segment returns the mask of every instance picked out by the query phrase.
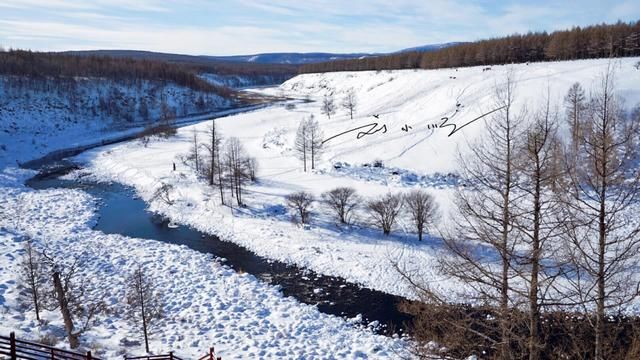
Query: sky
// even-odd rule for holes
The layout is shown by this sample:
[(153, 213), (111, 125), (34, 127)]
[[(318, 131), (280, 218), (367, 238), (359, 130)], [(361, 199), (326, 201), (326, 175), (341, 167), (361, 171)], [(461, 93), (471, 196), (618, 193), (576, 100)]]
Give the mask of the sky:
[(640, 20), (640, 0), (559, 0), (516, 1), (508, 0), (324, 0), (153, 0), (0, 0), (0, 47), (43, 51), (110, 49), (129, 49), (200, 55), (235, 55), (271, 52), (388, 52), (410, 47), (456, 41), (470, 41), (528, 31), (550, 31), (605, 22)]

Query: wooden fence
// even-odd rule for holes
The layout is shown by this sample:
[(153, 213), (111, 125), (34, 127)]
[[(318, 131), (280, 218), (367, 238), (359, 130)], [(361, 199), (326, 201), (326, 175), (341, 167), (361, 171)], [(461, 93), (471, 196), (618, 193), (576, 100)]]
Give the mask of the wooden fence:
[(86, 353), (81, 353), (64, 350), (45, 345), (27, 341), (16, 339), (15, 334), (12, 332), (9, 337), (4, 336), (0, 336), (0, 355), (6, 355), (12, 360), (22, 359), (29, 360), (40, 360), (44, 359), (57, 360), (100, 360), (99, 358), (93, 357), (90, 351)]
[[(184, 360), (174, 355), (172, 351), (167, 354), (157, 355), (153, 355), (137, 356), (133, 357), (125, 356), (125, 360)], [(222, 360), (222, 357), (216, 357), (215, 351), (213, 347), (209, 349), (208, 353), (198, 359), (199, 360)]]
[[(16, 339), (15, 335), (12, 331), (8, 337), (4, 336), (0, 336), (0, 358), (4, 358), (2, 355), (8, 356), (10, 360), (24, 359), (28, 360), (102, 360), (92, 356), (91, 351), (84, 353), (69, 351), (33, 342)], [(167, 353), (169, 354), (137, 356), (133, 357), (125, 356), (124, 360), (184, 360), (171, 352)], [(207, 354), (197, 360), (222, 360), (222, 358), (216, 356), (214, 348), (210, 348)]]

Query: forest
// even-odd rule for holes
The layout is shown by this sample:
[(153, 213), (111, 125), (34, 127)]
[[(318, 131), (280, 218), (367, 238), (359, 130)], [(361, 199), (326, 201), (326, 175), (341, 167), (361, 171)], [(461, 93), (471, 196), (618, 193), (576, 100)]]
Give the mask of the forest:
[(133, 81), (147, 80), (152, 81), (168, 81), (198, 91), (216, 93), (222, 96), (227, 95), (228, 90), (212, 85), (201, 79), (191, 70), (182, 66), (165, 62), (150, 60), (141, 60), (125, 58), (117, 58), (102, 56), (78, 56), (17, 50), (0, 52), (0, 75), (24, 76), (34, 78), (73, 78), (78, 77)]
[(339, 71), (390, 70), (403, 69), (429, 69), (532, 62), (634, 56), (640, 55), (640, 21), (627, 23), (603, 24), (584, 27), (574, 27), (569, 30), (550, 32), (532, 32), (465, 43), (430, 52), (408, 52), (383, 56), (303, 65), (300, 69), (300, 73), (309, 73)]
[(283, 82), (292, 77), (297, 73), (298, 67), (294, 65), (282, 64), (265, 64), (246, 62), (240, 62), (226, 61), (207, 56), (199, 56), (130, 50), (95, 50), (91, 51), (75, 51), (63, 52), (62, 54), (85, 56), (105, 56), (115, 58), (127, 58), (141, 60), (149, 60), (166, 62), (181, 65), (187, 68), (194, 70), (198, 73), (214, 73), (220, 75), (238, 75), (251, 77), (260, 76), (268, 76)]

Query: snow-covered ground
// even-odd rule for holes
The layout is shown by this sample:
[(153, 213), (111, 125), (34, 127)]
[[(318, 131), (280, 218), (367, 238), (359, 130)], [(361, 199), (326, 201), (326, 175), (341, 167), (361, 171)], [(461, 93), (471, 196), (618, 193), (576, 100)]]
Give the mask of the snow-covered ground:
[(90, 78), (65, 79), (35, 79), (12, 76), (0, 76), (0, 169), (8, 164), (14, 166), (16, 160), (23, 162), (62, 148), (67, 148), (98, 139), (114, 135), (118, 132), (125, 133), (133, 127), (141, 127), (160, 118), (163, 102), (168, 110), (180, 118), (227, 108), (232, 104), (231, 100), (212, 93), (205, 93), (168, 83), (148, 81), (130, 82)]
[[(438, 226), (446, 228), (453, 190), (456, 183), (457, 152), (465, 153), (467, 144), (483, 134), (490, 122), (477, 121), (448, 137), (452, 128), (434, 128), (427, 125), (440, 123), (442, 117), (449, 116), (459, 126), (494, 109), (492, 96), (510, 72), (516, 83), (515, 111), (541, 105), (547, 89), (554, 106), (561, 107), (563, 98), (572, 83), (579, 82), (587, 89), (591, 89), (606, 70), (609, 59), (578, 61), (495, 66), (488, 72), (479, 67), (452, 69), (314, 74), (301, 75), (265, 92), (319, 100), (329, 92), (339, 104), (346, 91), (353, 89), (358, 97), (358, 107), (352, 121), (343, 109), (329, 119), (320, 113), (321, 101), (299, 104), (294, 109), (283, 106), (216, 120), (222, 135), (239, 137), (249, 153), (258, 159), (260, 180), (248, 188), (245, 198), (248, 207), (234, 210), (220, 206), (216, 191), (197, 178), (191, 168), (182, 164), (179, 158), (188, 153), (193, 130), (200, 131), (202, 140), (209, 124), (203, 123), (182, 129), (177, 136), (166, 141), (155, 141), (145, 148), (134, 142), (94, 150), (80, 156), (80, 160), (87, 163), (88, 171), (101, 180), (117, 181), (133, 185), (147, 202), (161, 183), (173, 184), (176, 203), (170, 206), (158, 201), (151, 203), (151, 209), (182, 223), (219, 235), (223, 239), (240, 244), (263, 256), (295, 264), (324, 274), (336, 276), (379, 290), (407, 297), (415, 296), (391, 266), (397, 260), (407, 269), (420, 272), (432, 287), (453, 294), (462, 290), (449, 279), (440, 276), (435, 268), (435, 258), (441, 256), (437, 236), (419, 243), (407, 222), (401, 220), (392, 236), (386, 237), (367, 224), (362, 210), (357, 225), (349, 227), (337, 225), (326, 208), (316, 205), (311, 226), (301, 228), (292, 223), (284, 205), (286, 195), (296, 190), (306, 190), (318, 195), (337, 186), (350, 186), (366, 197), (419, 187), (433, 194), (438, 201), (443, 215)], [(319, 120), (326, 139), (351, 129), (376, 122), (378, 129), (385, 125), (387, 130), (357, 138), (355, 131), (329, 140), (316, 170), (305, 173), (292, 148), (298, 122), (313, 113)], [(611, 61), (616, 73), (618, 91), (630, 108), (640, 101), (640, 72), (632, 66), (639, 60), (631, 58)], [(386, 169), (369, 166), (376, 160), (382, 160)], [(174, 161), (179, 171), (170, 171)]]
[[(557, 107), (571, 84), (578, 81), (589, 90), (606, 67), (608, 59), (493, 67), (490, 72), (477, 68), (300, 75), (275, 89), (261, 90), (267, 93), (319, 100), (331, 92), (339, 103), (346, 92), (353, 88), (359, 100), (353, 121), (341, 110), (329, 120), (320, 113), (320, 102), (300, 103), (293, 108), (280, 106), (215, 120), (225, 137), (237, 136), (259, 164), (259, 181), (248, 187), (245, 197), (247, 208), (231, 209), (219, 206), (216, 189), (210, 188), (179, 160), (189, 149), (193, 129), (201, 131), (203, 140), (207, 122), (180, 129), (177, 136), (166, 140), (152, 140), (146, 148), (136, 141), (90, 150), (77, 158), (86, 163), (86, 171), (98, 180), (117, 181), (134, 186), (153, 211), (244, 246), (263, 256), (287, 262), (394, 294), (412, 297), (413, 293), (390, 267), (393, 261), (401, 261), (403, 266), (421, 273), (431, 286), (456, 295), (465, 290), (439, 274), (433, 264), (440, 255), (438, 236), (430, 236), (420, 244), (407, 222), (402, 220), (389, 238), (368, 224), (361, 210), (355, 226), (338, 226), (323, 206), (316, 204), (311, 225), (302, 229), (291, 222), (283, 196), (300, 189), (318, 194), (337, 186), (351, 186), (366, 197), (419, 187), (434, 195), (443, 214), (438, 226), (446, 227), (452, 194), (457, 183), (456, 151), (464, 153), (466, 144), (481, 135), (489, 124), (479, 120), (449, 137), (450, 128), (431, 128), (444, 116), (455, 114), (455, 123), (460, 125), (494, 109), (491, 100), (494, 87), (503, 81), (507, 72), (512, 71), (517, 83), (516, 107), (539, 105), (547, 88)], [(352, 326), (349, 320), (322, 314), (315, 308), (282, 296), (276, 287), (265, 285), (253, 277), (233, 272), (210, 257), (182, 247), (93, 231), (95, 200), (78, 190), (33, 191), (21, 185), (28, 173), (11, 168), (12, 164), (42, 155), (47, 136), (23, 132), (1, 138), (7, 149), (0, 167), (0, 333), (17, 328), (19, 335), (36, 340), (45, 333), (60, 333), (61, 321), (57, 312), (44, 313), (51, 322), (39, 329), (35, 326), (33, 313), (23, 311), (16, 302), (17, 286), (15, 270), (22, 254), (22, 237), (27, 234), (53, 254), (76, 254), (88, 261), (81, 276), (89, 279), (94, 293), (109, 293), (104, 299), (113, 306), (124, 300), (123, 281), (138, 261), (150, 268), (171, 299), (151, 347), (157, 352), (175, 350), (180, 355), (195, 356), (214, 345), (224, 358), (397, 358), (404, 341), (373, 334), (370, 330)], [(388, 129), (356, 139), (357, 131), (329, 140), (316, 170), (305, 173), (292, 148), (299, 120), (312, 114), (319, 119), (325, 138), (374, 122)], [(99, 324), (83, 339), (109, 358), (119, 357), (124, 348), (120, 343), (123, 338), (133, 339), (129, 326), (117, 312), (100, 318)], [(638, 58), (613, 61), (617, 72), (617, 89), (631, 107), (640, 101), (640, 72), (632, 66)], [(174, 206), (150, 199), (161, 183), (173, 184)], [(70, 132), (67, 142), (102, 136), (89, 132)], [(66, 146), (62, 136), (47, 146), (47, 151)], [(370, 166), (375, 160), (382, 160), (384, 169)], [(143, 349), (136, 345), (128, 350), (139, 354)], [(13, 221), (19, 211), (21, 222)], [(20, 140), (20, 147), (9, 147)], [(171, 171), (174, 161), (179, 169)]]
[[(64, 189), (34, 191), (23, 186), (22, 182), (31, 172), (6, 170), (0, 176), (0, 268), (0, 334), (16, 331), (19, 337), (35, 340), (43, 339), (47, 334), (62, 337), (62, 321), (58, 310), (44, 312), (45, 325), (37, 325), (33, 311), (26, 311), (17, 301), (19, 289), (16, 277), (18, 265), (24, 253), (24, 235), (32, 238), (38, 248), (59, 259), (81, 259), (83, 264), (79, 278), (88, 288), (87, 296), (100, 295), (111, 312), (99, 317), (97, 325), (82, 337), (82, 345), (103, 358), (120, 358), (125, 353), (144, 354), (144, 347), (140, 345), (141, 335), (123, 317), (126, 295), (125, 280), (138, 265), (144, 266), (162, 291), (165, 302), (165, 316), (157, 325), (151, 336), (151, 347), (155, 353), (174, 351), (183, 358), (199, 358), (213, 345), (224, 359), (262, 359), (397, 358), (405, 341), (374, 334), (369, 328), (358, 325), (358, 319), (348, 320), (320, 313), (315, 307), (301, 304), (292, 298), (284, 297), (276, 287), (265, 284), (251, 275), (237, 273), (210, 256), (180, 246), (116, 235), (107, 235), (90, 229), (95, 220), (96, 201), (83, 191)], [(56, 346), (65, 346), (62, 340)], [(128, 342), (138, 344), (123, 346)]]

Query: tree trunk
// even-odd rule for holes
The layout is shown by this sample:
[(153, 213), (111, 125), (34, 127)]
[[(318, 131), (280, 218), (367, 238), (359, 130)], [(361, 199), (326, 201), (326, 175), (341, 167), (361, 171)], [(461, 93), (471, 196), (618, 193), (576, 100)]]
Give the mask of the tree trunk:
[[(595, 342), (595, 360), (604, 360), (603, 347), (605, 312), (605, 288), (606, 284), (605, 273), (606, 232), (606, 222), (605, 218), (606, 214), (606, 203), (605, 199), (606, 193), (606, 182), (603, 179), (600, 196), (599, 223), (598, 265), (597, 282), (596, 317)], [(605, 166), (603, 163), (603, 169)]]
[(142, 320), (143, 330), (145, 342), (145, 348), (147, 353), (148, 353), (150, 352), (148, 339), (148, 334), (146, 320), (144, 297), (144, 293), (143, 295), (144, 290), (142, 284), (143, 279), (142, 278), (142, 272), (138, 272), (138, 290), (140, 299)]
[(303, 164), (304, 172), (308, 171), (307, 170), (306, 163), (306, 138), (302, 141), (304, 141), (303, 150)]
[(605, 88), (601, 129), (601, 139), (602, 143), (600, 151), (600, 157), (601, 167), (600, 171), (601, 183), (599, 194), (599, 217), (598, 224), (599, 228), (598, 245), (598, 261), (597, 284), (596, 314), (595, 343), (595, 360), (603, 360), (604, 356), (603, 352), (604, 346), (605, 300), (606, 274), (605, 275), (606, 233), (606, 218), (607, 212), (606, 208), (607, 180), (608, 163), (607, 162), (609, 153), (607, 143), (607, 134), (608, 130), (607, 126), (608, 112), (608, 93)]
[(53, 274), (53, 281), (57, 299), (61, 313), (62, 314), (65, 328), (69, 340), (69, 344), (72, 349), (78, 348), (79, 344), (79, 334), (74, 333), (74, 326), (73, 321), (70, 310), (68, 306), (66, 295), (62, 282), (60, 278), (60, 273), (56, 271)]
[(511, 161), (511, 131), (509, 123), (509, 112), (507, 108), (506, 119), (507, 119), (506, 142), (507, 152), (506, 156), (505, 189), (503, 204), (502, 223), (501, 253), (502, 259), (502, 268), (500, 290), (500, 299), (499, 304), (501, 317), (500, 322), (501, 331), (500, 354), (501, 359), (506, 360), (510, 360), (510, 330), (508, 294), (509, 286), (509, 270), (510, 264), (508, 243), (510, 215), (510, 192), (512, 184)]
[(222, 174), (222, 165), (220, 161), (220, 154), (219, 148), (216, 154), (218, 167), (218, 178), (220, 195), (221, 203), (223, 206), (225, 204), (224, 199), (224, 192), (223, 187), (224, 187), (223, 183)]
[(39, 306), (38, 285), (39, 287), (38, 280), (38, 275), (36, 272), (36, 268), (37, 264), (34, 262), (33, 249), (30, 244), (28, 248), (29, 274), (29, 279), (34, 307), (36, 315), (36, 320), (40, 321)]
[(540, 357), (540, 333), (538, 295), (538, 280), (540, 268), (540, 239), (541, 205), (541, 181), (542, 175), (540, 165), (539, 157), (536, 153), (536, 165), (534, 197), (534, 224), (532, 242), (532, 256), (531, 260), (532, 264), (529, 297), (529, 325), (530, 329), (529, 342), (529, 360), (538, 360)]
[(211, 149), (211, 156), (209, 184), (211, 186), (215, 185), (214, 184), (215, 173), (216, 163), (216, 154), (217, 152), (215, 146), (216, 141), (214, 120), (213, 122), (212, 120), (211, 141), (211, 145), (210, 143)]
[(315, 143), (314, 145), (315, 140), (313, 136), (312, 135), (311, 142), (311, 168), (312, 170), (315, 169)]

